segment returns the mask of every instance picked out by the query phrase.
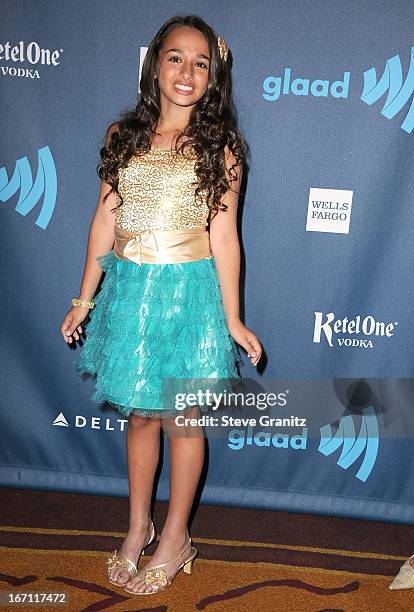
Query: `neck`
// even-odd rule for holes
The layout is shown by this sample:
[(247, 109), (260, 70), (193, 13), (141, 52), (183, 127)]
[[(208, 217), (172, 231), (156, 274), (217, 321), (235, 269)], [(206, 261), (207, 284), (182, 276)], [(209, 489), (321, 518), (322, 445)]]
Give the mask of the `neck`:
[(183, 131), (187, 127), (192, 109), (192, 106), (188, 107), (181, 107), (171, 103), (162, 96), (160, 101), (161, 103), (161, 109), (160, 116), (157, 123), (157, 131), (163, 134), (175, 133), (177, 131)]

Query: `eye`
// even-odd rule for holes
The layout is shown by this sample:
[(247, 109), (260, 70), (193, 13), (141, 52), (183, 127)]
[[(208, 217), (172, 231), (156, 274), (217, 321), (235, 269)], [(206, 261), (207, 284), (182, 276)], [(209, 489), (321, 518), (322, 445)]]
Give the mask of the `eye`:
[[(181, 60), (180, 56), (174, 55), (169, 58), (168, 61), (175, 63), (177, 63), (176, 60)], [(208, 69), (208, 67), (205, 63), (200, 61), (201, 62), (197, 62), (197, 65), (201, 65), (203, 68), (204, 69)]]

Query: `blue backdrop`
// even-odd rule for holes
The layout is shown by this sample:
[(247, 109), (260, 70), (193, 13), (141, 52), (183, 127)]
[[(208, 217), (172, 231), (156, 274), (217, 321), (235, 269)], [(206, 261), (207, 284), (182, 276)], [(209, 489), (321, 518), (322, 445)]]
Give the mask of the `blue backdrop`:
[[(412, 270), (414, 234), (413, 102), (414, 70), (412, 26), (414, 14), (413, 2), (295, 1), (288, 2), (227, 0), (224, 7), (212, 1), (76, 1), (67, 2), (3, 0), (0, 28), (1, 127), (0, 194), (3, 236), (3, 297), (1, 301), (3, 390), (0, 429), (0, 480), (3, 485), (127, 495), (124, 435), (126, 423), (119, 415), (90, 401), (94, 382), (81, 380), (72, 365), (77, 351), (64, 343), (59, 329), (72, 297), (78, 295), (89, 228), (100, 188), (96, 168), (106, 127), (137, 102), (140, 60), (159, 26), (174, 14), (199, 14), (227, 41), (234, 58), (233, 82), (240, 127), (251, 148), (244, 198), (240, 201), (243, 268), (244, 322), (259, 335), (266, 353), (266, 368), (259, 374), (244, 360), (241, 375), (289, 391), (286, 414), (320, 415), (317, 430), (299, 428), (302, 442), (292, 443), (289, 430), (258, 429), (271, 437), (242, 429), (209, 438), (209, 464), (201, 501), (363, 517), (414, 523), (413, 399), (414, 345)], [(157, 498), (168, 497), (168, 457), (166, 452)]]

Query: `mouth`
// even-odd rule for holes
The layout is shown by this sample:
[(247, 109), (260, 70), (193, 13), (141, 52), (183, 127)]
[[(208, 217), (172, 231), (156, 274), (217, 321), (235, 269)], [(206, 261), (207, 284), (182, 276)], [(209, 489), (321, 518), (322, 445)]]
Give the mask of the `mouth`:
[(186, 84), (178, 82), (175, 82), (173, 86), (175, 90), (178, 93), (182, 95), (189, 95), (194, 92), (194, 87), (191, 85)]

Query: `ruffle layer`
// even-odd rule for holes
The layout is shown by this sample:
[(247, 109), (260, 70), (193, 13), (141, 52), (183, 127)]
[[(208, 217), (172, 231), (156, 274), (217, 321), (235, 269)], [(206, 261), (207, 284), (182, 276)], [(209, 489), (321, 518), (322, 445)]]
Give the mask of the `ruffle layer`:
[(132, 413), (142, 416), (169, 417), (178, 414), (172, 405), (164, 406), (163, 385), (169, 379), (219, 379), (208, 387), (218, 392), (229, 386), (225, 381), (240, 380), (236, 364), (242, 360), (237, 347), (228, 331), (214, 258), (179, 264), (138, 264), (120, 259), (112, 251), (96, 258), (105, 274), (100, 291), (94, 299), (95, 307), (90, 313), (90, 319), (85, 326), (87, 337), (79, 355), (74, 363), (77, 373), (96, 376), (95, 391), (91, 399), (98, 402), (107, 402), (126, 416)]

